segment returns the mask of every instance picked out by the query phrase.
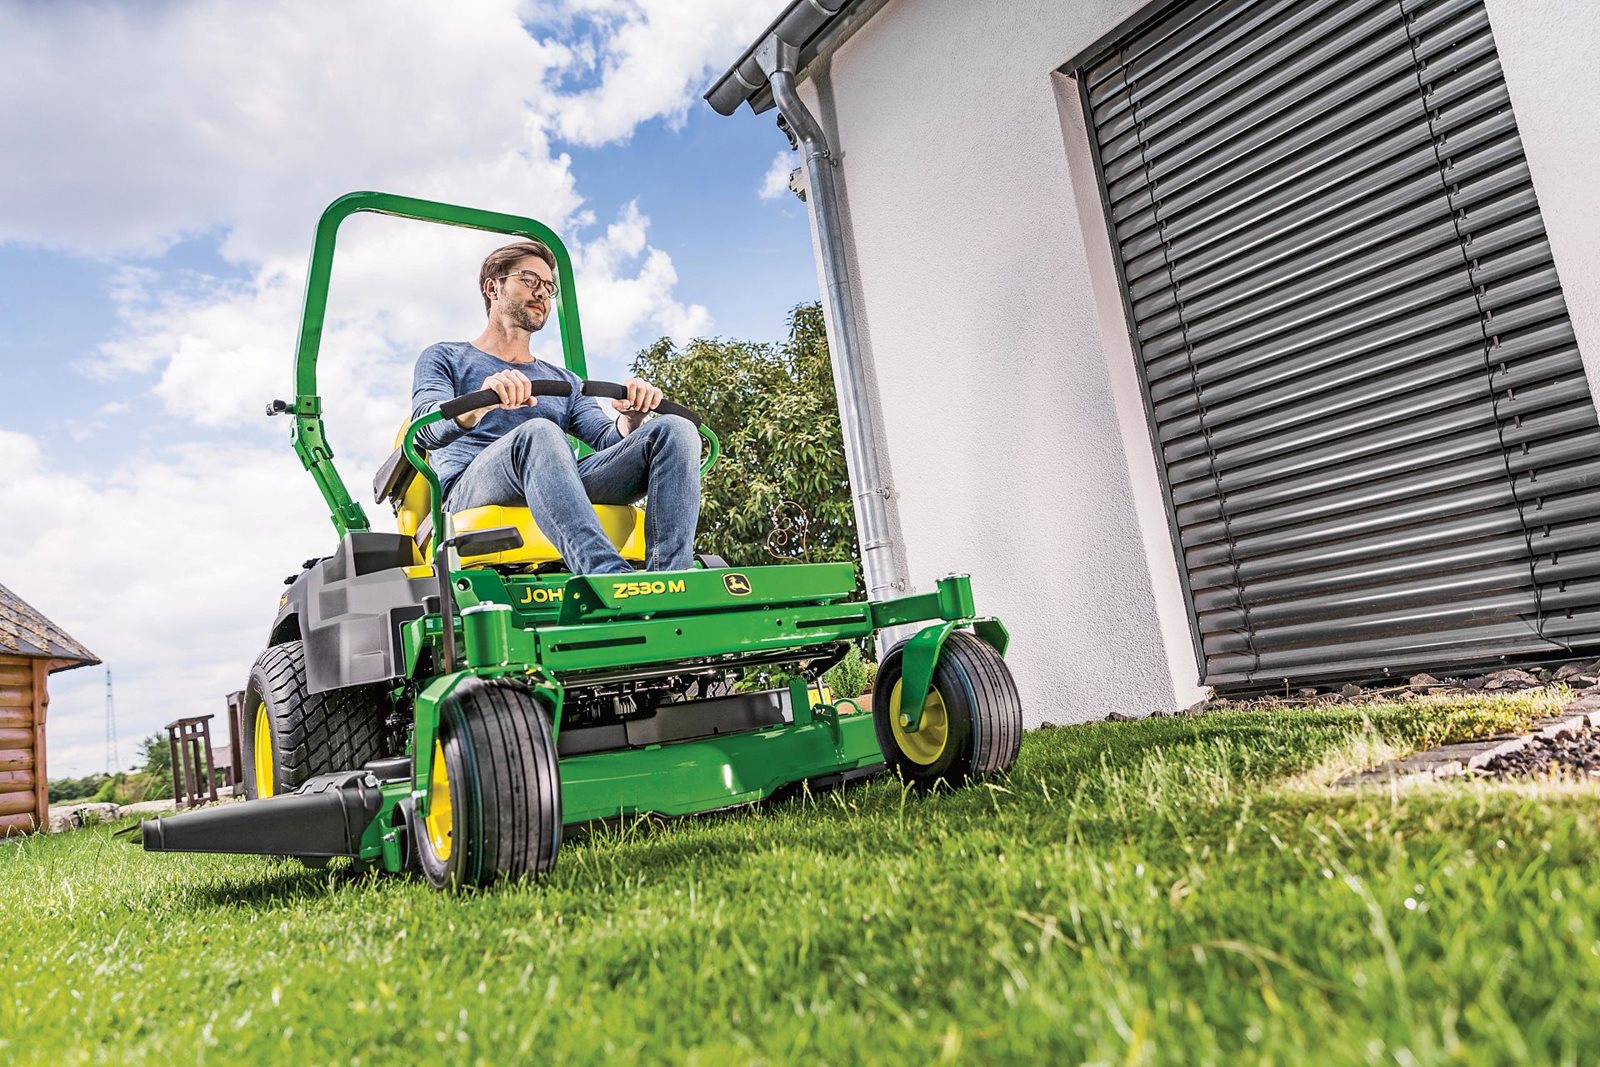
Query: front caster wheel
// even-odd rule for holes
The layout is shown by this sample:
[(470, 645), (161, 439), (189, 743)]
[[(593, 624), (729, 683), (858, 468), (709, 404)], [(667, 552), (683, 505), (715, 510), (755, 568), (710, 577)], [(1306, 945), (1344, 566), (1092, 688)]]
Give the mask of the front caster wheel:
[(968, 632), (952, 632), (942, 647), (918, 729), (910, 731), (900, 724), (904, 642), (894, 647), (884, 658), (873, 687), (873, 716), (878, 741), (888, 766), (907, 781), (926, 788), (942, 780), (954, 785), (1008, 770), (1017, 758), (1022, 731), (1021, 703), (1005, 661), (990, 645)]
[(418, 867), (435, 889), (487, 886), (498, 879), (540, 878), (553, 868), (562, 831), (560, 784), (555, 746), (548, 717), (541, 702), (527, 690), (513, 684), (470, 679), (462, 683), (442, 705), (439, 732), (433, 752), (428, 815), (410, 824)]

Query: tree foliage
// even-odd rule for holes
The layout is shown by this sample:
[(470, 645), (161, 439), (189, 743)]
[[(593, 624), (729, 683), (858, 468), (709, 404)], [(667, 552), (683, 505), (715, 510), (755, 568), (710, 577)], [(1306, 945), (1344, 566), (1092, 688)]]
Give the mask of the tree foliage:
[(171, 796), (173, 792), (173, 783), (171, 751), (167, 736), (162, 733), (155, 733), (143, 739), (140, 743), (141, 764), (139, 770), (146, 780), (145, 796)]
[(703, 485), (699, 548), (741, 566), (781, 562), (856, 561), (857, 555), (854, 516), (820, 302), (798, 305), (788, 316), (788, 338), (777, 345), (718, 339), (695, 339), (680, 349), (665, 337), (638, 354), (632, 372), (660, 386), (666, 396), (699, 412), (722, 442), (723, 454)]
[(82, 777), (62, 777), (48, 779), (48, 799), (52, 804), (57, 803), (92, 798), (111, 777), (104, 774), (92, 774)]

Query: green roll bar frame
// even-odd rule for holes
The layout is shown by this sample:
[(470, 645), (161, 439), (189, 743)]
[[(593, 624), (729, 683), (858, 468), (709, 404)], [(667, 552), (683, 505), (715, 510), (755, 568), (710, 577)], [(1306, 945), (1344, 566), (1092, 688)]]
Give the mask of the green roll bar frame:
[(571, 257), (561, 239), (547, 226), (531, 218), (380, 192), (365, 191), (348, 193), (330, 204), (317, 223), (309, 268), (295, 363), (294, 400), (276, 404), (276, 411), (293, 414), (292, 446), (330, 508), (332, 522), (341, 538), (348, 533), (372, 528), (363, 507), (352, 498), (332, 461), (334, 453), (327, 439), (316, 381), (316, 366), (324, 327), (332, 265), (338, 228), (351, 215), (365, 212), (529, 238), (545, 243), (556, 257), (558, 290), (555, 306), (565, 365), (582, 379), (588, 376), (578, 311)]

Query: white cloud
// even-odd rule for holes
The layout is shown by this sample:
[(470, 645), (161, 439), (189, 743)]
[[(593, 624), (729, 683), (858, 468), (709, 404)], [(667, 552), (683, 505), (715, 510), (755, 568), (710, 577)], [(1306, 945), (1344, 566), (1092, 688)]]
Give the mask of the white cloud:
[(780, 150), (775, 156), (763, 178), (759, 193), (762, 200), (778, 199), (790, 193), (790, 176), (794, 167), (794, 158), (791, 152)]
[(574, 203), (564, 159), (552, 158), (536, 133), (548, 123), (527, 120), (518, 103), (536, 95), (567, 59), (567, 49), (528, 37), (509, 2), (449, 6), (414, 0), (385, 5), (380, 17), (368, 6), (293, 2), (248, 6), (210, 0), (138, 9), (104, 5), (0, 6), (0, 35), (8, 58), (0, 73), (0, 140), (29, 164), (0, 170), (1, 238), (98, 253), (157, 251), (179, 238), (223, 226), (233, 231), (227, 250), (238, 257), (304, 244), (310, 218), (335, 195), (378, 179), (405, 184), (449, 169), (464, 177), (513, 155), (557, 199), (557, 216)]
[[(315, 490), (288, 449), (233, 444), (162, 448), (120, 461), (110, 455), (104, 468), (86, 475), (50, 466), (38, 442), (23, 434), (0, 430), (0, 445), (9, 459), (0, 486), (9, 514), (28, 517), (0, 536), (7, 585), (115, 668), (122, 755), (130, 758), (133, 742), (181, 715), (221, 712), (223, 694), (238, 689), (265, 640), (284, 576), (305, 558), (329, 551), (326, 513)], [(102, 678), (97, 670), (60, 674), (52, 684), (49, 767), (54, 776), (102, 769)]]
[(779, 4), (753, 4), (746, 0), (598, 0), (584, 0), (567, 6), (609, 24), (610, 31), (589, 61), (602, 72), (600, 84), (563, 101), (555, 127), (565, 139), (591, 146), (627, 137), (638, 124), (661, 114), (677, 125), (697, 100), (709, 68), (730, 62), (769, 22)]
[[(288, 424), (264, 419), (265, 401), (292, 395), (291, 369), (313, 222), (327, 202), (350, 189), (375, 188), (537, 217), (567, 237), (574, 255), (592, 373), (614, 372), (639, 341), (664, 332), (680, 339), (710, 329), (709, 310), (679, 297), (671, 255), (649, 243), (649, 219), (631, 202), (600, 232), (557, 138), (588, 145), (626, 138), (640, 122), (685, 115), (710, 67), (731, 57), (765, 22), (741, 0), (688, 5), (670, 0), (579, 0), (537, 16), (558, 22), (582, 13), (610, 29), (603, 37), (541, 42), (523, 28), (530, 14), (511, 0), (449, 6), (410, 0), (373, 8), (300, 1), (252, 7), (201, 0), (132, 10), (109, 5), (0, 6), (0, 139), (25, 166), (0, 167), (0, 241), (111, 259), (121, 265), (108, 294), (119, 310), (116, 331), (76, 372), (127, 385), (127, 394), (67, 427), (62, 437), (89, 440), (136, 404), (151, 417), (115, 453), (79, 470), (68, 464), (69, 442), (0, 429), (0, 500), (28, 522), (0, 524), (0, 578), (113, 666), (125, 764), (136, 740), (180, 714), (218, 712), (260, 649), (284, 573), (333, 546), (322, 499), (287, 445)], [(341, 228), (318, 378), (338, 467), (359, 500), (406, 410), (411, 360), (430, 341), (474, 336), (482, 322), (476, 266), (501, 237), (361, 215)], [(97, 771), (103, 754), (101, 672), (70, 671), (52, 683), (51, 773)], [(195, 237), (214, 246), (231, 268), (228, 278), (173, 272), (145, 258)], [(587, 73), (587, 88), (562, 88)]]
[[(585, 245), (576, 269), (585, 307), (592, 309), (584, 321), (585, 343), (600, 352), (616, 352), (642, 325), (681, 342), (708, 331), (712, 320), (707, 309), (699, 305), (684, 305), (668, 298), (678, 278), (669, 256), (647, 245), (648, 218), (640, 214), (636, 202), (631, 202), (608, 228), (604, 237)], [(633, 263), (641, 263), (636, 271), (629, 268)]]

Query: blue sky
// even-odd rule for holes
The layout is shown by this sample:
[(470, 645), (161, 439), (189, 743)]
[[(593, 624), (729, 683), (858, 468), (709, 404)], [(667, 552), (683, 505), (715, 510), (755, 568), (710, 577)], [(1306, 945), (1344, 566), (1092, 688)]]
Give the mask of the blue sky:
[[(778, 339), (789, 307), (818, 295), (804, 206), (776, 184), (792, 157), (769, 115), (716, 116), (698, 95), (782, 5), (726, 1), (584, 0), (538, 5), (507, 0), (451, 8), (419, 1), (387, 5), (381, 22), (363, 8), (289, 1), (250, 8), (205, 1), (125, 9), (81, 4), (0, 7), (0, 136), (31, 160), (0, 175), (0, 494), (23, 521), (0, 524), (0, 580), (84, 642), (116, 670), (121, 764), (131, 764), (136, 740), (181, 714), (218, 713), (260, 649), (283, 575), (334, 544), (318, 493), (288, 448), (286, 426), (260, 415), (266, 399), (286, 395), (310, 235), (319, 208), (348, 189), (375, 188), (542, 217), (562, 232), (574, 252), (592, 376), (621, 377), (630, 354), (660, 335)], [(351, 221), (341, 235), (320, 381), (339, 467), (353, 490), (365, 486), (404, 405), (411, 359), (432, 339), (474, 336), (482, 322), (474, 266), (495, 240), (379, 219)], [(103, 671), (91, 667), (55, 676), (49, 729), (52, 777), (102, 769)]]

